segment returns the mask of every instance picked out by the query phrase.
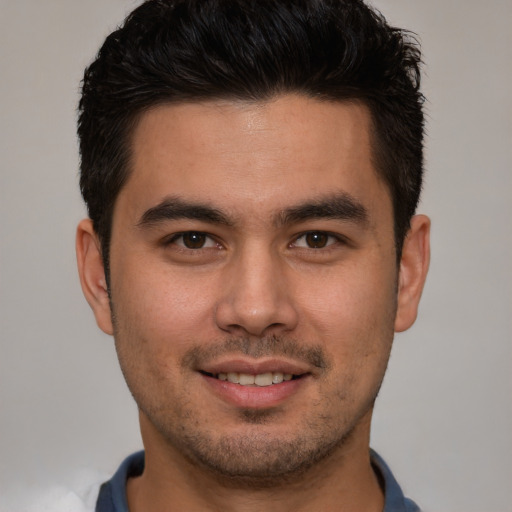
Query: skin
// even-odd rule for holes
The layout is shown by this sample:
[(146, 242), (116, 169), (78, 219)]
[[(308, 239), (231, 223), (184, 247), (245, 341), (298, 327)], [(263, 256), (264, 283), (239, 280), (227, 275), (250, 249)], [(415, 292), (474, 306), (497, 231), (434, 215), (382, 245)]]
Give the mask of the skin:
[[(394, 332), (407, 329), (414, 321), (429, 262), (429, 218), (414, 216), (398, 269), (396, 262), (392, 207), (388, 189), (374, 170), (371, 157), (370, 117), (365, 105), (349, 103), (322, 102), (289, 94), (261, 104), (223, 101), (160, 106), (144, 114), (133, 134), (132, 172), (115, 203), (111, 246), (111, 302), (107, 293), (99, 243), (90, 220), (80, 222), (77, 237), (78, 264), (84, 293), (102, 330), (114, 336), (122, 370), (138, 405), (146, 459), (144, 475), (128, 482), (129, 510), (194, 511), (383, 510), (383, 495), (369, 461), (369, 434), (373, 404), (386, 369)], [(301, 378), (269, 388), (243, 388), (236, 384), (222, 385), (208, 374), (241, 366), (251, 373), (292, 368)]]

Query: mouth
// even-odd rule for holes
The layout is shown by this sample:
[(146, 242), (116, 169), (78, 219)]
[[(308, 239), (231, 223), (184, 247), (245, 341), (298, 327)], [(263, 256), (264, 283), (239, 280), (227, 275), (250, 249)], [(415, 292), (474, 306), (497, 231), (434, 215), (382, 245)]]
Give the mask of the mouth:
[(247, 409), (266, 409), (276, 407), (283, 404), (299, 393), (307, 392), (314, 376), (314, 370), (306, 362), (282, 358), (262, 358), (257, 360), (244, 357), (228, 357), (207, 363), (195, 369), (202, 378), (206, 388), (223, 401), (240, 408)]
[(220, 381), (226, 381), (233, 384), (237, 384), (241, 386), (258, 387), (264, 387), (276, 385), (285, 382), (293, 380), (297, 380), (305, 376), (307, 374), (297, 374), (278, 372), (280, 371), (255, 374), (236, 372), (227, 372), (211, 373), (204, 371), (199, 372), (208, 377), (216, 379)]
[(249, 409), (267, 409), (279, 406), (292, 399), (294, 395), (308, 389), (312, 375), (309, 368), (305, 365), (297, 362), (273, 359), (269, 360), (252, 361), (245, 359), (230, 359), (210, 364), (206, 367), (196, 369), (208, 388), (219, 398), (223, 401), (238, 408)]

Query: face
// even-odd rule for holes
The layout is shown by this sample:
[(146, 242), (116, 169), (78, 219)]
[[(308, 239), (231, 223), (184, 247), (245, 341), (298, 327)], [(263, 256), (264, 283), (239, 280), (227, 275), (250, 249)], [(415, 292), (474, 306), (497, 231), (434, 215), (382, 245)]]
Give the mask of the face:
[(400, 285), (394, 245), (392, 207), (388, 190), (373, 168), (369, 136), (370, 118), (364, 105), (322, 102), (299, 96), (283, 96), (265, 103), (208, 102), (157, 107), (143, 115), (133, 135), (132, 173), (117, 200), (114, 213), (110, 256), (112, 323), (107, 299), (93, 306), (100, 327), (114, 334), (122, 370), (140, 409), (145, 443), (161, 443), (180, 457), (225, 475), (255, 478), (292, 474), (343, 450), (349, 439), (367, 438), (372, 406), (385, 372), (395, 327), (410, 322), (400, 310)]

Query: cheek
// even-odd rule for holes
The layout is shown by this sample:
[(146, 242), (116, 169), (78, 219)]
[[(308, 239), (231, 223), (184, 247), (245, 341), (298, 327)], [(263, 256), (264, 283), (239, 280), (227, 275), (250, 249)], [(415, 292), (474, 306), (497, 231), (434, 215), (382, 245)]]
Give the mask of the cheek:
[(301, 309), (315, 328), (331, 336), (341, 335), (345, 332), (355, 330), (363, 332), (377, 330), (393, 322), (396, 309), (396, 283), (392, 276), (371, 271), (371, 269), (346, 268), (323, 275), (317, 275), (313, 280), (303, 283), (298, 289), (297, 294)]
[(192, 338), (197, 338), (201, 333), (208, 332), (212, 326), (213, 310), (213, 299), (211, 291), (217, 288), (203, 276), (188, 277), (181, 272), (172, 272), (164, 265), (141, 265), (135, 266), (119, 266), (117, 275), (123, 278), (112, 280), (112, 297), (117, 326), (122, 329), (123, 338), (127, 336), (134, 341), (141, 340), (150, 341), (148, 349), (159, 352), (160, 357), (172, 345), (174, 353), (179, 352), (180, 345), (185, 350)]
[(198, 283), (172, 275), (165, 269), (138, 265), (136, 271), (126, 267), (118, 267), (118, 275), (123, 279), (112, 279), (112, 299), (115, 318), (115, 336), (116, 348), (122, 370), (129, 388), (140, 406), (154, 410), (160, 407), (158, 398), (162, 389), (166, 389), (172, 396), (179, 396), (183, 387), (178, 384), (181, 380), (182, 372), (181, 363), (183, 356), (191, 346), (204, 339), (211, 316), (210, 298), (205, 294), (200, 294), (197, 289)]
[(336, 379), (343, 377), (348, 386), (348, 381), (355, 382), (362, 386), (374, 386), (385, 370), (394, 334), (394, 319), (396, 311), (396, 286), (392, 275), (367, 270), (363, 272), (354, 269), (338, 272), (326, 279), (316, 279), (313, 284), (303, 288), (301, 294), (302, 332), (307, 333), (307, 338), (322, 343), (336, 370)]

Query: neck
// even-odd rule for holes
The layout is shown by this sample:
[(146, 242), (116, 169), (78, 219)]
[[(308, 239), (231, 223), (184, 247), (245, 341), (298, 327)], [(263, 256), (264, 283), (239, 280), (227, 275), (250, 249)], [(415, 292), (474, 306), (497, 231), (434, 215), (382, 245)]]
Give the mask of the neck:
[(146, 452), (144, 473), (140, 477), (129, 479), (127, 486), (127, 493), (130, 512), (149, 510), (156, 512), (170, 512), (186, 510), (190, 512), (207, 512), (221, 510), (225, 512), (254, 512), (264, 510), (268, 512), (300, 512), (314, 510), (352, 512), (360, 511), (379, 512), (383, 510), (384, 497), (376, 476), (370, 464), (369, 445), (369, 431), (371, 416), (371, 412), (354, 429), (349, 437), (327, 457), (301, 474), (283, 478), (276, 483), (241, 480), (223, 477), (199, 466), (184, 457), (164, 440), (142, 414), (141, 427)]

